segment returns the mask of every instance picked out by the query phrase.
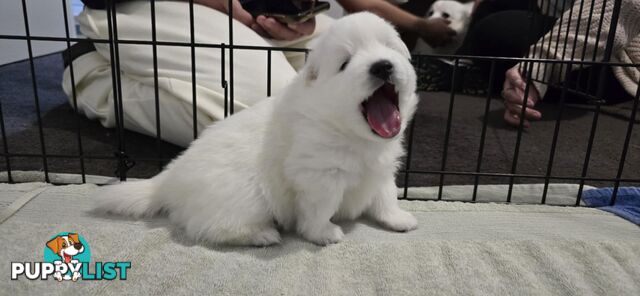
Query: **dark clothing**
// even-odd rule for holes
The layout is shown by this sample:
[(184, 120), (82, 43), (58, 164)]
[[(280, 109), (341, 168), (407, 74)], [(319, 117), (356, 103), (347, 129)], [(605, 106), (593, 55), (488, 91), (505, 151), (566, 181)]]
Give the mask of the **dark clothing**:
[[(559, 85), (549, 87), (545, 96), (544, 100), (553, 102), (561, 100), (562, 90), (562, 86), (566, 84), (568, 91), (566, 95), (565, 101), (571, 103), (576, 103), (585, 102), (586, 98), (583, 93), (594, 97), (598, 95), (597, 92), (600, 74), (603, 66), (598, 65), (575, 70), (569, 73), (569, 79)], [(623, 87), (613, 73), (610, 67), (606, 67), (609, 69), (605, 69), (603, 85), (603, 98), (607, 104), (616, 104), (634, 99)], [(579, 68), (579, 66), (574, 66), (574, 68)]]
[[(80, 0), (88, 7), (94, 9), (104, 9), (106, 8), (107, 0)], [(131, 0), (111, 0), (112, 4), (114, 2), (116, 3), (129, 1)]]
[[(478, 5), (470, 23), (468, 33), (457, 53), (461, 55), (507, 57), (521, 57), (525, 56), (529, 47), (542, 37), (553, 27), (555, 19), (541, 14), (537, 8), (532, 8), (528, 0), (485, 0)], [(505, 78), (505, 72), (516, 64), (516, 61), (496, 62), (494, 88), (498, 93), (502, 88), (502, 84)], [(483, 72), (489, 73), (491, 62), (477, 60), (473, 63), (480, 67)]]
[[(477, 8), (471, 20), (468, 33), (462, 45), (456, 54), (478, 56), (515, 57), (525, 57), (530, 47), (551, 30), (557, 18), (542, 14), (537, 6), (531, 7), (533, 1), (521, 0), (484, 0)], [(592, 67), (575, 70), (570, 73), (568, 81), (561, 83), (572, 90), (595, 96), (597, 89), (601, 67)], [(610, 69), (606, 69), (605, 74), (604, 88), (605, 100), (609, 103), (619, 102), (631, 99), (630, 95), (625, 91)], [(493, 83), (493, 89), (499, 92), (505, 79), (505, 72), (518, 63), (514, 61), (496, 63), (495, 79)], [(545, 96), (545, 100), (556, 100), (560, 98), (561, 90), (558, 86), (551, 86)], [(568, 92), (566, 98), (567, 102), (585, 102), (585, 96), (575, 92)], [(490, 70), (491, 61), (474, 61), (487, 76)]]
[[(76, 43), (67, 49), (62, 52), (64, 67), (68, 67), (70, 63), (80, 56), (95, 50), (93, 43), (88, 39)], [(81, 0), (85, 6), (94, 9), (106, 9), (108, 0)], [(111, 3), (117, 3), (130, 1), (132, 0), (111, 0)]]

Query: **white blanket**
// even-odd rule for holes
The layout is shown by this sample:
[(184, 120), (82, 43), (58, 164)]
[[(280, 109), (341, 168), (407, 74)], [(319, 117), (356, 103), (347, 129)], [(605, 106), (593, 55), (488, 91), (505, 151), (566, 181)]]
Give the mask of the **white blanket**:
[[(171, 295), (213, 294), (218, 295), (551, 295), (640, 295), (640, 228), (609, 213), (588, 208), (528, 205), (476, 204), (454, 202), (401, 202), (402, 207), (413, 212), (419, 220), (419, 229), (409, 233), (391, 233), (365, 221), (342, 224), (347, 235), (344, 242), (326, 247), (319, 247), (287, 235), (282, 245), (268, 248), (209, 247), (194, 244), (162, 219), (139, 221), (96, 216), (91, 213), (93, 185), (50, 186), (39, 182), (14, 185), (0, 184), (0, 213), (26, 194), (36, 196), (0, 226), (2, 249), (0, 253), (0, 270), (4, 272), (5, 280), (0, 282), (0, 291), (5, 295), (118, 295), (122, 294)], [(42, 261), (45, 243), (52, 235), (64, 231), (77, 231), (91, 246), (92, 261), (132, 261), (127, 281), (90, 281), (70, 282), (9, 280), (10, 261)]]

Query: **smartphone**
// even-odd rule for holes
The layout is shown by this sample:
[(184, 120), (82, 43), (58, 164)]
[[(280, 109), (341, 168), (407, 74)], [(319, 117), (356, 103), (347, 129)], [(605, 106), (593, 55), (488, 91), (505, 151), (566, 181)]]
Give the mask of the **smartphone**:
[(330, 6), (329, 2), (310, 0), (240, 0), (241, 6), (255, 17), (262, 15), (273, 18), (282, 23), (299, 23), (304, 22), (312, 18), (318, 14), (329, 10)]

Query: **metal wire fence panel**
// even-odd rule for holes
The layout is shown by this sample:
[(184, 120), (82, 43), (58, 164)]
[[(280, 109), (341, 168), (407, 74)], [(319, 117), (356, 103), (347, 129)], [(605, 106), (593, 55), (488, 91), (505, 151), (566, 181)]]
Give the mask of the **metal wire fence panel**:
[[(407, 153), (396, 183), (402, 188), (401, 198), (412, 199), (409, 186), (438, 186), (437, 200), (445, 199), (444, 186), (456, 184), (473, 185), (470, 201), (477, 202), (478, 188), (484, 184), (509, 184), (504, 202), (511, 202), (514, 185), (522, 183), (544, 183), (539, 203), (547, 204), (550, 185), (557, 182), (580, 184), (575, 204), (580, 206), (584, 185), (613, 186), (612, 206), (621, 186), (640, 184), (640, 145), (637, 134), (639, 89), (625, 108), (613, 108), (608, 104), (607, 77), (611, 77), (613, 69), (639, 69), (640, 63), (617, 60), (615, 41), (623, 0), (606, 0), (600, 4), (593, 0), (561, 1), (563, 13), (557, 13), (551, 5), (537, 7), (537, 1), (530, 1), (528, 19), (533, 20), (538, 14), (553, 19), (554, 26), (546, 32), (533, 36), (538, 24), (532, 20), (523, 37), (532, 41), (521, 56), (453, 54), (414, 55), (412, 60), (419, 77), (419, 85), (428, 91), (439, 77), (448, 87), (444, 92), (420, 92), (424, 99), (416, 116), (407, 129), (405, 140)], [(26, 0), (21, 0), (24, 34), (0, 34), (0, 40), (25, 43), (29, 58), (24, 62), (30, 81), (29, 86), (33, 108), (16, 110), (9, 106), (16, 98), (0, 96), (1, 170), (6, 172), (5, 182), (13, 183), (15, 172), (21, 170), (41, 170), (44, 181), (50, 182), (49, 173), (78, 173), (84, 184), (87, 175), (98, 174), (115, 176), (122, 180), (132, 177), (147, 177), (158, 172), (183, 149), (164, 142), (163, 121), (167, 110), (161, 110), (159, 49), (166, 47), (186, 48), (190, 49), (191, 97), (191, 133), (195, 140), (200, 132), (198, 106), (207, 100), (199, 95), (198, 87), (202, 80), (197, 69), (219, 69), (221, 80), (217, 82), (223, 95), (223, 118), (236, 113), (236, 75), (235, 54), (242, 51), (264, 52), (267, 65), (252, 65), (258, 71), (266, 71), (265, 98), (275, 93), (273, 78), (280, 71), (275, 67), (275, 55), (286, 53), (309, 53), (305, 48), (246, 44), (234, 39), (234, 11), (228, 10), (228, 39), (216, 44), (199, 42), (194, 17), (196, 9), (209, 9), (187, 1), (189, 28), (186, 42), (160, 40), (157, 33), (158, 22), (156, 1), (150, 0), (149, 25), (151, 34), (149, 39), (119, 38), (118, 3), (109, 0), (104, 3), (109, 38), (92, 38), (90, 43), (108, 47), (114, 120), (114, 128), (96, 142), (95, 129), (80, 115), (72, 116), (68, 139), (51, 139), (46, 136), (51, 127), (42, 109), (39, 74), (36, 65), (41, 60), (34, 56), (32, 42), (56, 42), (66, 44), (65, 60), (73, 61), (72, 44), (87, 41), (82, 37), (71, 37), (67, 1), (62, 0), (64, 36), (35, 36), (30, 32), (31, 19)], [(149, 138), (125, 129), (127, 93), (123, 93), (121, 46), (144, 45), (150, 48), (153, 87), (152, 108), (154, 133)], [(504, 70), (517, 64), (525, 79), (524, 101), (518, 117), (519, 125), (511, 130), (502, 122), (503, 103), (500, 98)], [(547, 130), (543, 133), (527, 128), (526, 116), (531, 92), (542, 86), (555, 91), (555, 102), (548, 103), (543, 124)], [(17, 117), (34, 118), (33, 129), (28, 133), (37, 147), (28, 149), (15, 137), (12, 120)], [(76, 90), (77, 72), (72, 61), (67, 66), (72, 87), (68, 95), (71, 109), (79, 111), (78, 95)], [(424, 81), (433, 63), (448, 62), (450, 73)], [(212, 50), (219, 54), (221, 62), (213, 65), (197, 59), (197, 50)], [(483, 65), (484, 71), (474, 75), (468, 64)], [(468, 85), (475, 85), (475, 98), (470, 98)], [(52, 146), (57, 141), (73, 142), (73, 145)], [(578, 126), (573, 120), (578, 112), (583, 119)], [(572, 100), (577, 97), (582, 98), (581, 105)], [(589, 52), (589, 43), (597, 45)], [(606, 161), (609, 169), (601, 169)], [(619, 121), (613, 127), (612, 118)]]

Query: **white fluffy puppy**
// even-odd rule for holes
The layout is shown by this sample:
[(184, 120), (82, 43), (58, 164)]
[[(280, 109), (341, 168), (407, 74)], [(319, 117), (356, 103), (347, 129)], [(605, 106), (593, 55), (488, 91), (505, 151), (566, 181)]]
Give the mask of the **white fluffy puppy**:
[(461, 45), (466, 35), (474, 4), (473, 1), (464, 4), (457, 1), (449, 0), (440, 0), (433, 3), (425, 18), (442, 18), (450, 21), (449, 27), (457, 33), (452, 42), (444, 46), (434, 48), (428, 45), (424, 40), (420, 39), (417, 42), (412, 52), (415, 54), (442, 54), (447, 55), (454, 54)]
[(207, 128), (185, 153), (171, 163), (162, 173), (151, 179), (105, 187), (99, 194), (99, 210), (136, 217), (149, 216), (165, 211), (172, 222), (182, 227), (190, 238), (214, 244), (268, 245), (281, 242), (277, 226), (287, 230), (294, 230), (308, 240), (321, 245), (339, 242), (344, 235), (340, 227), (331, 222), (342, 219), (353, 219), (365, 215), (394, 231), (408, 231), (417, 227), (417, 221), (411, 214), (399, 208), (394, 178), (399, 158), (404, 152), (401, 144), (402, 134), (416, 107), (415, 74), (409, 60), (409, 52), (392, 26), (371, 13), (358, 13), (340, 19), (316, 42), (301, 73), (278, 98), (268, 99)]

